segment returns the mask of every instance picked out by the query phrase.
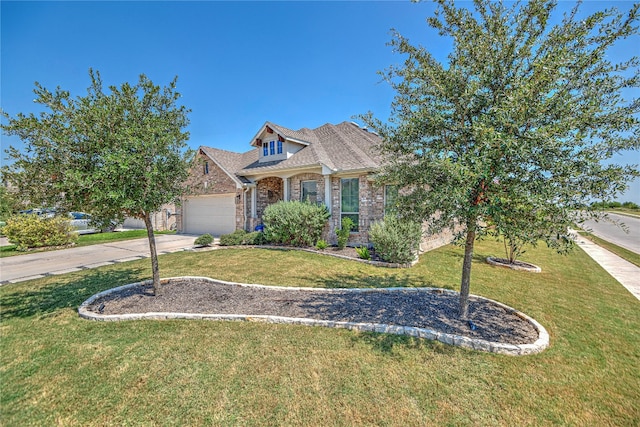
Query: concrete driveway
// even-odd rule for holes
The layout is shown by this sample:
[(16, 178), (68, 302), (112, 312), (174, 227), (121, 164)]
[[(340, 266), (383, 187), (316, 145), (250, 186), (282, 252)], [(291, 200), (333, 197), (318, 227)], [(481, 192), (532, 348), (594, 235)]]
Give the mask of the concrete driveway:
[[(53, 251), (35, 253), (3, 258), (0, 258), (0, 284), (13, 283), (51, 275), (62, 274), (89, 268), (94, 268), (119, 262), (123, 262), (150, 257), (149, 247), (147, 237), (133, 240), (122, 241)], [(162, 254), (180, 251), (191, 248), (196, 237), (192, 235), (172, 235), (155, 235), (158, 254)]]

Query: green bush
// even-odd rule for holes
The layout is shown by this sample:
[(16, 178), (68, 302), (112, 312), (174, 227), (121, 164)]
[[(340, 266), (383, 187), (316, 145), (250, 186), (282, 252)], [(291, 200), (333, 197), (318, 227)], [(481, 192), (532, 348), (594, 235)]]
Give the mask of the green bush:
[(370, 260), (371, 259), (371, 255), (369, 249), (365, 246), (361, 246), (363, 247), (359, 247), (355, 248), (357, 254), (359, 258), (366, 260)]
[(248, 233), (246, 234), (242, 244), (247, 245), (263, 245), (268, 243), (268, 241), (265, 235), (265, 233), (257, 231), (253, 231), (255, 232)]
[(242, 245), (245, 239), (247, 232), (243, 230), (239, 229), (230, 234), (220, 236), (220, 246), (231, 246)]
[(36, 215), (18, 215), (8, 219), (2, 231), (7, 237), (10, 242), (17, 245), (16, 250), (23, 251), (32, 248), (52, 246), (65, 246), (77, 242), (78, 235), (72, 227), (69, 219), (61, 217), (47, 218), (42, 218)]
[(336, 230), (337, 242), (339, 249), (344, 249), (348, 241), (349, 236), (351, 231), (354, 227), (354, 224), (351, 218), (347, 217), (342, 217), (341, 228), (342, 229)]
[(313, 246), (319, 239), (330, 215), (325, 207), (310, 203), (295, 201), (281, 201), (267, 207), (262, 217), (265, 227), (265, 233), (268, 240), (275, 243), (293, 246)]
[(194, 244), (197, 246), (209, 246), (213, 243), (214, 239), (211, 235), (207, 233), (200, 236), (195, 240)]
[(318, 250), (323, 250), (327, 248), (328, 247), (328, 243), (325, 240), (321, 239), (319, 240), (318, 240), (315, 246)]
[(262, 245), (268, 243), (268, 241), (264, 233), (260, 232), (254, 232), (248, 233), (243, 230), (239, 229), (230, 234), (220, 236), (220, 245), (223, 246), (251, 245)]
[(386, 216), (384, 220), (374, 223), (369, 230), (369, 238), (373, 245), (378, 256), (387, 262), (398, 263), (407, 263), (411, 262), (416, 258), (419, 248), (421, 237), (421, 227), (419, 223), (401, 220), (394, 216)]

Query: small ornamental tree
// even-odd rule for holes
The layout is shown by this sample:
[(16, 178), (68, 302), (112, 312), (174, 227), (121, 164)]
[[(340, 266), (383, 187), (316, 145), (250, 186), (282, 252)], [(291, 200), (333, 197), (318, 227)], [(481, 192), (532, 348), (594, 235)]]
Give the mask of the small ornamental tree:
[[(397, 33), (390, 45), (406, 58), (402, 65), (391, 68), (383, 75), (396, 92), (389, 123), (383, 123), (370, 113), (361, 118), (382, 137), (381, 151), (387, 159), (380, 179), (408, 189), (408, 193), (399, 196), (398, 205), (404, 214), (428, 222), (431, 233), (459, 225), (459, 240), (464, 242), (459, 315), (467, 318), (474, 240), (488, 233), (487, 223), (513, 229), (534, 231), (526, 239), (539, 237), (562, 250), (573, 243), (562, 237), (573, 222), (595, 214), (590, 204), (592, 200), (613, 200), (639, 172), (637, 167), (602, 163), (621, 150), (638, 149), (640, 145), (640, 99), (625, 99), (624, 95), (637, 93), (640, 78), (638, 57), (631, 57), (622, 63), (611, 63), (608, 53), (617, 40), (638, 35), (638, 3), (623, 15), (613, 7), (581, 18), (578, 4), (556, 24), (550, 24), (556, 1), (534, 0), (507, 6), (501, 2), (474, 1), (474, 11), (456, 7), (453, 1), (439, 0), (435, 15), (427, 20), (428, 24), (453, 43), (446, 63), (439, 62), (426, 48), (411, 44)], [(508, 224), (508, 218), (516, 218), (515, 228)]]
[(91, 84), (86, 95), (73, 98), (70, 93), (59, 88), (52, 92), (36, 83), (35, 101), (48, 109), (38, 116), (19, 114), (13, 118), (2, 112), (8, 123), (1, 126), (5, 133), (18, 136), (25, 144), (23, 151), (10, 146), (6, 153), (13, 162), (5, 170), (5, 177), (19, 190), (19, 194), (33, 205), (55, 206), (61, 211), (80, 210), (90, 212), (96, 222), (122, 221), (126, 216), (142, 219), (146, 226), (151, 256), (154, 292), (159, 293), (159, 270), (151, 214), (159, 210), (163, 204), (173, 202), (183, 193), (183, 182), (187, 179), (190, 155), (185, 148), (189, 133), (182, 130), (188, 125), (187, 114), (190, 110), (176, 104), (181, 95), (176, 90), (177, 77), (166, 87), (155, 86), (145, 75), (141, 75), (136, 85), (125, 83), (119, 87), (111, 86), (105, 94), (99, 72), (89, 70)]

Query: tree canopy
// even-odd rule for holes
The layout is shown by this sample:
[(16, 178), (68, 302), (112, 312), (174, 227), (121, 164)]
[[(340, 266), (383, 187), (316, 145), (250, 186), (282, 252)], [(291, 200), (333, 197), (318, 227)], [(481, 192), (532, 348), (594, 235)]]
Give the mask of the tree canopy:
[(402, 65), (392, 67), (382, 74), (396, 92), (389, 121), (384, 123), (369, 113), (361, 118), (379, 133), (384, 141), (380, 147), (387, 159), (381, 180), (398, 184), (409, 190), (398, 203), (404, 215), (427, 221), (432, 232), (457, 226), (459, 240), (466, 242), (461, 284), (460, 315), (467, 318), (473, 242), (489, 232), (488, 224), (513, 232), (530, 241), (541, 239), (562, 251), (573, 242), (563, 238), (572, 222), (593, 214), (592, 200), (613, 200), (638, 173), (637, 167), (603, 163), (617, 152), (640, 147), (638, 84), (640, 80), (637, 56), (612, 64), (607, 53), (618, 40), (638, 35), (638, 4), (624, 15), (612, 7), (581, 19), (578, 4), (556, 24), (551, 24), (556, 1), (537, 0), (505, 6), (502, 2), (473, 1), (474, 10), (456, 7), (452, 1), (439, 0), (435, 14), (427, 20), (427, 24), (454, 43), (446, 63), (440, 63), (425, 47), (413, 45), (397, 32), (390, 45), (406, 58)]
[(38, 115), (19, 113), (14, 119), (3, 112), (8, 122), (1, 127), (7, 134), (18, 136), (25, 144), (23, 151), (11, 146), (6, 152), (12, 162), (4, 169), (5, 178), (17, 188), (20, 195), (32, 205), (55, 207), (63, 211), (81, 210), (91, 213), (98, 221), (122, 220), (128, 216), (144, 220), (147, 228), (152, 256), (154, 287), (158, 291), (159, 275), (151, 217), (163, 204), (174, 202), (182, 192), (188, 174), (189, 156), (186, 143), (189, 135), (184, 129), (188, 124), (188, 108), (176, 104), (181, 95), (176, 91), (177, 77), (166, 87), (155, 86), (145, 75), (140, 75), (137, 84), (124, 83), (119, 87), (111, 86), (106, 94), (98, 71), (89, 70), (91, 83), (86, 95), (73, 98), (69, 92), (59, 88), (52, 92), (36, 83), (36, 102), (47, 109)]

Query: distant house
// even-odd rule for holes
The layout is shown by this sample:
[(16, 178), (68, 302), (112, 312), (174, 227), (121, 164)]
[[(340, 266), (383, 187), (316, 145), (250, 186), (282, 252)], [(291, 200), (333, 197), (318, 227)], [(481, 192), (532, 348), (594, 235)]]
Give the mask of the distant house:
[[(351, 217), (356, 226), (349, 239), (351, 245), (368, 244), (368, 231), (372, 223), (384, 217), (386, 208), (392, 201), (396, 190), (394, 186), (374, 186), (373, 178), (381, 165), (381, 157), (375, 147), (380, 141), (379, 137), (354, 123), (327, 124), (315, 129), (292, 130), (267, 121), (249, 142), (253, 148), (243, 154), (202, 146), (198, 149), (196, 161), (190, 172), (189, 185), (192, 192), (181, 203), (177, 229), (183, 233), (223, 235), (241, 229), (251, 231), (258, 225), (267, 206), (282, 200), (298, 200), (324, 204), (331, 213), (326, 239), (335, 242), (335, 230), (340, 227), (341, 217)], [(423, 251), (450, 241), (450, 236), (427, 236), (424, 240)]]

